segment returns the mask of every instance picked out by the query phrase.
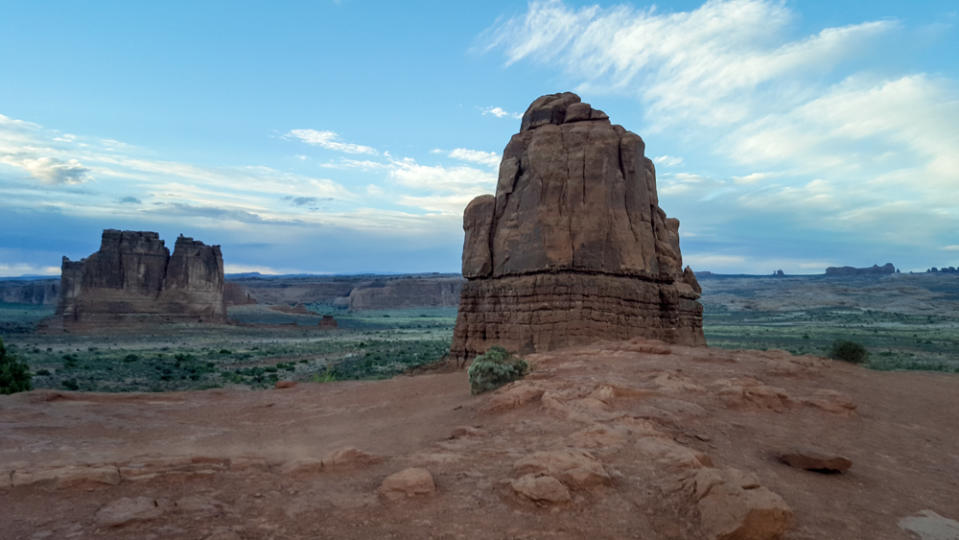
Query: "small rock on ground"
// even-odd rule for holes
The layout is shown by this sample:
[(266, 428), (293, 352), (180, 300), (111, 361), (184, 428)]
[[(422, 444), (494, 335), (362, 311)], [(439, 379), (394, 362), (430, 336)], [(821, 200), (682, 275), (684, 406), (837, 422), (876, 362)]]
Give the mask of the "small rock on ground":
[(812, 450), (803, 449), (779, 454), (776, 458), (781, 462), (792, 467), (817, 472), (829, 474), (843, 473), (851, 467), (852, 463), (849, 459), (841, 456), (828, 454)]
[(432, 494), (437, 490), (432, 475), (427, 469), (414, 467), (408, 468), (393, 474), (384, 479), (378, 491), (382, 495), (388, 499), (393, 500), (409, 497)]
[(156, 499), (141, 496), (133, 498), (126, 497), (112, 501), (97, 511), (96, 516), (97, 523), (102, 526), (111, 527), (116, 527), (137, 521), (146, 521), (160, 517), (165, 512)]

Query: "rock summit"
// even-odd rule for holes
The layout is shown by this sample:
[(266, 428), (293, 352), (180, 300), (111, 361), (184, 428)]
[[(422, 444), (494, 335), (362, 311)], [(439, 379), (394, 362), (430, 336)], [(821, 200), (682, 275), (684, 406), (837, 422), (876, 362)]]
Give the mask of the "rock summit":
[(644, 154), (645, 144), (641, 137), (610, 121), (607, 115), (569, 92), (543, 96), (535, 100), (523, 115), (520, 132), (513, 136), (503, 152), (495, 195), (481, 195), (465, 208), (462, 271), (465, 278), (451, 352), (457, 359), (468, 359), (496, 344), (518, 352), (542, 351), (605, 339), (616, 340), (644, 337), (685, 345), (704, 345), (701, 305), (697, 301), (701, 290), (690, 267), (683, 269), (678, 236), (679, 221), (668, 217), (658, 205), (654, 164)]

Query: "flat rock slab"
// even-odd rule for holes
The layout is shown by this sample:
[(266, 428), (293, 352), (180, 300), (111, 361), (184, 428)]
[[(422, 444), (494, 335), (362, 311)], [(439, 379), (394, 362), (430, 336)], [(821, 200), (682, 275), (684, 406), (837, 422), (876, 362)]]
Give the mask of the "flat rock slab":
[(917, 516), (912, 516), (901, 519), (898, 523), (900, 527), (904, 530), (914, 534), (921, 540), (959, 540), (959, 522), (942, 516), (931, 510), (924, 510), (919, 512)]
[(126, 497), (113, 501), (96, 512), (96, 520), (99, 525), (107, 527), (119, 527), (137, 521), (145, 521), (157, 518), (164, 514), (164, 509), (155, 499), (143, 496), (132, 498)]

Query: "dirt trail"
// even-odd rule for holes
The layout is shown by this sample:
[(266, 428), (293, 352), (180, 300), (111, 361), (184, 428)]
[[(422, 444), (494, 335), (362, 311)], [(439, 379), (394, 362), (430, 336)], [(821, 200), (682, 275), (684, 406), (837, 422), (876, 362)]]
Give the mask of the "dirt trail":
[[(424, 538), (765, 538), (782, 533), (785, 538), (913, 538), (898, 522), (927, 510), (949, 519), (959, 519), (959, 423), (954, 419), (959, 376), (930, 373), (886, 373), (778, 352), (726, 351), (633, 340), (530, 356), (534, 371), (525, 379), (488, 395), (470, 397), (464, 372), (400, 377), (388, 381), (309, 384), (271, 391), (219, 390), (162, 394), (90, 394), (42, 391), (0, 397), (0, 535), (4, 538)], [(799, 448), (844, 456), (854, 463), (848, 473), (828, 475), (791, 468), (775, 460), (776, 453)], [(413, 466), (430, 472), (436, 492), (392, 498), (378, 489), (386, 477)]]

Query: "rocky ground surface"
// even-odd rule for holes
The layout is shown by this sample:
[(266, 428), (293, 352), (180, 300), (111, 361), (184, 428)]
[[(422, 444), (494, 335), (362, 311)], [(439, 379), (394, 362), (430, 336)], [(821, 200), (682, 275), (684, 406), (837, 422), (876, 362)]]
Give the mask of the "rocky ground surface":
[(464, 371), (396, 378), (386, 381), (303, 384), (267, 391), (218, 390), (157, 394), (94, 394), (42, 391), (0, 397), (0, 529), (4, 538), (171, 538), (224, 539), (333, 537), (344, 538), (872, 538), (957, 538), (959, 511), (959, 423), (954, 420), (959, 377), (941, 373), (877, 372), (811, 357), (775, 352), (714, 350), (636, 340), (530, 355), (533, 372), (523, 380), (482, 396), (470, 396)]

